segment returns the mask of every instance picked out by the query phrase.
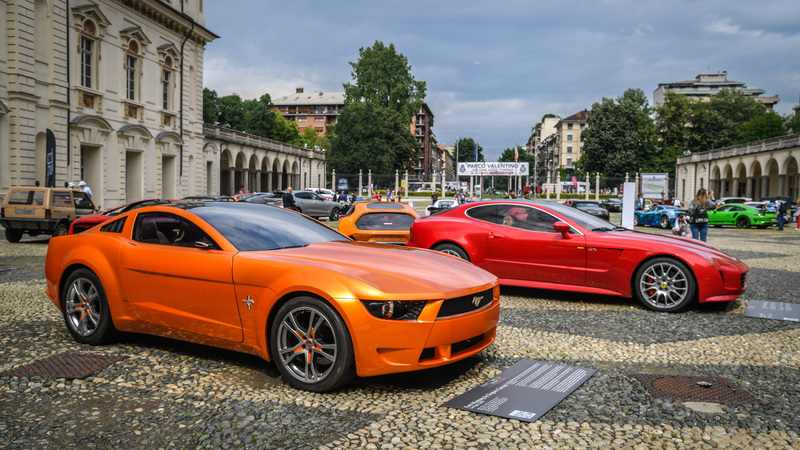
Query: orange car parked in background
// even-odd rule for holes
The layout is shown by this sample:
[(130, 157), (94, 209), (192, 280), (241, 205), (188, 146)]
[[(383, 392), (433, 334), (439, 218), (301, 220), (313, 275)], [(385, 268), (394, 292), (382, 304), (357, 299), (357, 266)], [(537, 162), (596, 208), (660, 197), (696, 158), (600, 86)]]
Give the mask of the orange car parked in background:
[(418, 213), (408, 204), (396, 202), (361, 202), (353, 205), (346, 215), (339, 219), (338, 229), (341, 233), (357, 241), (383, 243), (404, 244), (408, 241), (410, 234), (410, 228), (415, 219), (419, 217)]
[(95, 345), (109, 341), (117, 330), (158, 335), (254, 354), (274, 362), (288, 385), (320, 393), (340, 387), (357, 375), (366, 376), (409, 371), (445, 365), (476, 354), (494, 342), (499, 315), (499, 287), (497, 277), (469, 263), (438, 252), (400, 247), (378, 246), (353, 242), (329, 227), (294, 211), (243, 202), (184, 203), (146, 207), (129, 211), (83, 233), (50, 239), (46, 262), (47, 294), (62, 312), (69, 333), (80, 343)]

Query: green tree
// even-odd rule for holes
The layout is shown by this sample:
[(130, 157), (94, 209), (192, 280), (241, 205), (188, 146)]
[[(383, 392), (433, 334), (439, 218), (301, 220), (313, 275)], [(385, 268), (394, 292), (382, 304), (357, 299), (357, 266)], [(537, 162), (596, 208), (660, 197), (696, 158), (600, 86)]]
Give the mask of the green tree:
[(219, 120), (219, 112), (217, 103), (218, 101), (218, 95), (215, 91), (204, 87), (203, 94), (203, 119), (204, 123), (215, 125)]
[(477, 147), (477, 161), (482, 162), (486, 161), (482, 152), (483, 148), (471, 138), (460, 138), (456, 141), (455, 145), (458, 150), (457, 153), (457, 162), (476, 162), (475, 153)]
[(331, 148), (327, 155), (328, 166), (340, 173), (356, 173), (360, 170), (366, 171), (371, 170), (375, 173), (391, 173), (397, 170), (403, 171), (412, 168), (418, 159), (419, 153), (418, 143), (410, 131), (408, 124), (399, 117), (396, 112), (387, 108), (367, 103), (354, 103), (347, 107), (340, 116), (335, 131), (335, 137), (331, 142)]
[(376, 41), (373, 46), (359, 49), (359, 59), (356, 63), (351, 62), (353, 83), (344, 83), (345, 97), (345, 107), (362, 102), (390, 109), (398, 113), (405, 123), (410, 124), (412, 118), (420, 109), (424, 100), (426, 92), (426, 82), (415, 80), (411, 73), (411, 68), (405, 56), (397, 52), (393, 43), (386, 47), (381, 41)]
[(795, 114), (793, 115), (787, 116), (785, 123), (785, 127), (789, 133), (800, 133), (800, 114)]
[(759, 115), (754, 117), (740, 126), (738, 138), (738, 143), (746, 143), (785, 135), (788, 133), (784, 127), (785, 119), (775, 112), (770, 111), (765, 114)]
[(640, 169), (651, 169), (655, 150), (655, 127), (650, 115), (647, 97), (641, 89), (628, 89), (616, 100), (605, 98), (592, 106), (592, 110), (587, 119), (587, 126), (581, 135), (584, 142), (584, 152), (577, 164), (579, 170), (583, 172), (598, 172), (613, 176), (623, 176), (627, 172), (634, 172)]
[(528, 162), (529, 164), (530, 170), (533, 170), (535, 161), (535, 156), (532, 154), (526, 153), (521, 146), (517, 145), (511, 148), (506, 148), (498, 159), (498, 162), (515, 162), (515, 149), (516, 147), (518, 158), (518, 162)]
[(217, 104), (217, 108), (219, 112), (218, 123), (221, 126), (233, 129), (239, 131), (246, 132), (245, 115), (245, 106), (243, 101), (239, 95), (234, 93), (229, 95), (218, 98)]
[(766, 114), (766, 109), (765, 105), (739, 91), (724, 89), (709, 99), (708, 108), (715, 113), (714, 119), (718, 127), (715, 131), (717, 138), (714, 144), (714, 148), (724, 147), (736, 144), (739, 140), (739, 135), (742, 125), (756, 117)]

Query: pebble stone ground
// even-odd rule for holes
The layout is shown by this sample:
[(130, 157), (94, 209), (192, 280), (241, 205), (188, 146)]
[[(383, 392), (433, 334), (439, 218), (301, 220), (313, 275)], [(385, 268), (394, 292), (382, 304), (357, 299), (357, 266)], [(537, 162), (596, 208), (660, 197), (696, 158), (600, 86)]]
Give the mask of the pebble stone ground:
[[(72, 352), (130, 356), (84, 380), (0, 377), (0, 448), (530, 448), (800, 448), (800, 417), (797, 412), (800, 395), (800, 323), (744, 317), (743, 312), (750, 299), (800, 303), (800, 232), (711, 228), (708, 241), (750, 265), (749, 290), (738, 300), (727, 305), (695, 306), (680, 314), (653, 313), (629, 299), (503, 288), (501, 318), (496, 342), (478, 357), (433, 371), (358, 379), (335, 393), (311, 394), (284, 386), (273, 365), (246, 355), (147, 336), (125, 335), (111, 345), (92, 347), (79, 345), (69, 337), (58, 311), (44, 295), (43, 264), (48, 239), (25, 237), (20, 244), (0, 243), (0, 314), (7, 319), (0, 330), (0, 372), (59, 353)], [(524, 358), (597, 369), (597, 373), (572, 394), (536, 422), (529, 423), (442, 407), (443, 403), (472, 388)], [(730, 380), (759, 400), (759, 404), (691, 404), (654, 398), (635, 378), (636, 373), (712, 376)]]

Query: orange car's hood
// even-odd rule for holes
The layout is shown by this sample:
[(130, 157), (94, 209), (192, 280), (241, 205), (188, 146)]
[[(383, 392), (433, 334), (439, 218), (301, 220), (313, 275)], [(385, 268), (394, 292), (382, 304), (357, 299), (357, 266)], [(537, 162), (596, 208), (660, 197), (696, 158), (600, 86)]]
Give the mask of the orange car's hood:
[[(391, 245), (350, 242), (324, 242), (301, 248), (256, 252), (245, 252), (237, 254), (237, 259), (258, 260), (277, 264), (277, 274), (290, 272), (293, 278), (305, 277), (308, 285), (329, 283), (331, 290), (340, 290), (340, 286), (361, 298), (383, 297), (387, 295), (396, 295), (398, 299), (415, 297), (431, 299), (456, 297), (474, 292), (477, 286), (487, 289), (497, 284), (497, 277), (465, 261), (438, 252)], [(272, 276), (261, 273), (260, 277), (262, 281)]]

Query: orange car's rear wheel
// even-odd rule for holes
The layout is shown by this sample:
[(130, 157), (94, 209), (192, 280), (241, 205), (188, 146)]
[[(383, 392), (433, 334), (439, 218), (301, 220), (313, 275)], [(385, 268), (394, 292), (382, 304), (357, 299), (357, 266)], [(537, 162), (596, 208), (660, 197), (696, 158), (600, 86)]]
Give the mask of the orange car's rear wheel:
[(337, 388), (349, 382), (355, 375), (355, 360), (352, 342), (345, 323), (332, 307), (320, 300), (310, 297), (297, 297), (284, 304), (278, 311), (275, 322), (271, 329), (270, 346), (273, 360), (287, 383), (296, 388), (316, 392), (326, 392)]
[(101, 344), (110, 340), (115, 331), (104, 289), (100, 281), (94, 273), (86, 269), (79, 269), (71, 274), (64, 286), (62, 294), (62, 310), (66, 325), (73, 338), (80, 343), (94, 345)]

